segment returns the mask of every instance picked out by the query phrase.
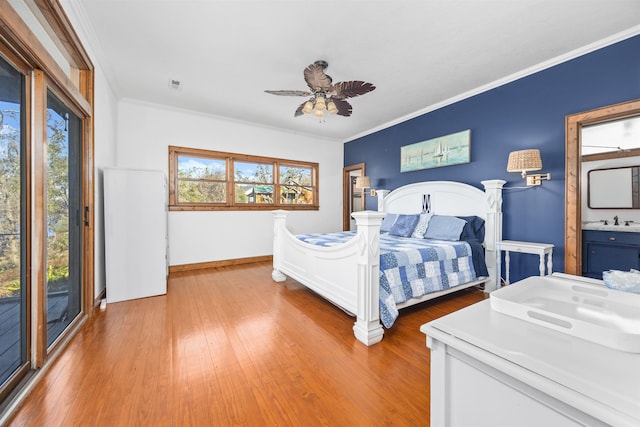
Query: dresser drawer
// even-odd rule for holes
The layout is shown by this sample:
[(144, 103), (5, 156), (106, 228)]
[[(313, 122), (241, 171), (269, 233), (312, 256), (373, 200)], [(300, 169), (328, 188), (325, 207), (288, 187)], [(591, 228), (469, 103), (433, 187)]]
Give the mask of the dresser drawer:
[(640, 233), (630, 232), (596, 231), (598, 230), (583, 230), (583, 242), (591, 242), (612, 243), (634, 245), (640, 245)]

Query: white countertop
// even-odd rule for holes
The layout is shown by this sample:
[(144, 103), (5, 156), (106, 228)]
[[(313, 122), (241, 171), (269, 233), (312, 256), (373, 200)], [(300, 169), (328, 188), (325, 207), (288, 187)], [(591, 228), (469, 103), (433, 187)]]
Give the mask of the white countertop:
[(494, 311), (488, 299), (423, 325), (420, 330), (432, 338), (452, 346), (468, 344), (494, 359), (493, 366), (500, 365), (507, 372), (522, 368), (540, 378), (545, 392), (560, 398), (567, 393), (562, 390), (571, 390), (575, 396), (584, 396), (574, 403), (579, 409), (594, 412), (620, 425), (640, 425), (640, 353), (622, 352)]
[(605, 225), (600, 222), (586, 222), (582, 224), (582, 229), (585, 230), (610, 231), (625, 232), (633, 232), (637, 233), (640, 232), (640, 224), (636, 223), (632, 223), (628, 225), (624, 225), (624, 222), (620, 222), (620, 225), (612, 225), (612, 221)]

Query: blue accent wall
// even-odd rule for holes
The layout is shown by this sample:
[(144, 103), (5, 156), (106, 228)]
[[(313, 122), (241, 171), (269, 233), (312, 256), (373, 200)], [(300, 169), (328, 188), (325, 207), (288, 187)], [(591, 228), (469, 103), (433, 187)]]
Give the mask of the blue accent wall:
[[(640, 98), (640, 35), (630, 38), (512, 82), (349, 142), (344, 147), (344, 166), (364, 162), (373, 188), (391, 190), (409, 183), (433, 180), (450, 180), (464, 182), (481, 188), (480, 181), (488, 179), (503, 179), (507, 181), (506, 187), (518, 187), (526, 185), (519, 174), (506, 172), (509, 151), (530, 148), (540, 148), (543, 164), (542, 173), (551, 172), (552, 180), (543, 182), (541, 186), (524, 189), (506, 189), (503, 193), (504, 239), (551, 243), (555, 245), (553, 260), (555, 271), (564, 271), (565, 135), (565, 117), (575, 113)], [(465, 130), (471, 129), (471, 163), (400, 173), (400, 147), (406, 145)], [(535, 255), (515, 254), (511, 258), (511, 282), (538, 273), (538, 261)], [(366, 205), (370, 209), (377, 209), (377, 199), (368, 196)]]

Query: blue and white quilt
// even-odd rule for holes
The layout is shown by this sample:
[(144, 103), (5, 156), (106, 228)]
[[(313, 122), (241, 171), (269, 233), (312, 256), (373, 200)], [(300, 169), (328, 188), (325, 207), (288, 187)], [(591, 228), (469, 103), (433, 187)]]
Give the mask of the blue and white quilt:
[[(470, 245), (464, 241), (447, 241), (428, 239), (416, 239), (393, 236), (383, 233), (380, 237), (380, 316), (384, 326), (390, 329), (398, 315), (397, 304), (429, 293), (454, 287), (477, 279)], [(338, 233), (310, 234), (298, 235), (297, 238), (307, 243), (326, 247), (342, 244), (354, 238), (356, 232), (340, 232)]]

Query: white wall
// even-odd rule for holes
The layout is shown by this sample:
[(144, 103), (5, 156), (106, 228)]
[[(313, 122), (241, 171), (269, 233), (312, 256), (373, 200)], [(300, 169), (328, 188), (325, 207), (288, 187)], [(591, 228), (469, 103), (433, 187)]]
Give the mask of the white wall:
[[(294, 233), (339, 231), (342, 226), (342, 182), (343, 146), (341, 142), (302, 135), (172, 108), (129, 100), (121, 100), (118, 106), (118, 134), (117, 167), (168, 171), (168, 145), (314, 162), (319, 163), (320, 210), (316, 211), (296, 211), (289, 215), (290, 230)], [(267, 255), (272, 255), (273, 224), (271, 211), (220, 211), (198, 212), (174, 211), (169, 213), (169, 265), (180, 265)]]
[(106, 286), (104, 252), (104, 226), (102, 180), (102, 168), (115, 165), (116, 159), (117, 102), (117, 98), (113, 86), (106, 76), (103, 65), (95, 53), (94, 42), (95, 38), (86, 22), (78, 5), (71, 1), (63, 0), (62, 4), (68, 17), (90, 58), (95, 68), (94, 77), (94, 135), (94, 183), (95, 187), (94, 202), (95, 209), (94, 216), (95, 241), (94, 266), (95, 296), (99, 296)]
[(103, 185), (103, 176), (102, 171), (105, 167), (114, 166), (116, 161), (117, 109), (117, 99), (101, 69), (96, 67), (94, 84), (95, 92), (94, 117), (95, 115), (94, 129), (95, 133), (94, 140), (94, 218), (95, 242), (94, 246), (95, 292), (97, 298), (106, 287), (104, 228)]

